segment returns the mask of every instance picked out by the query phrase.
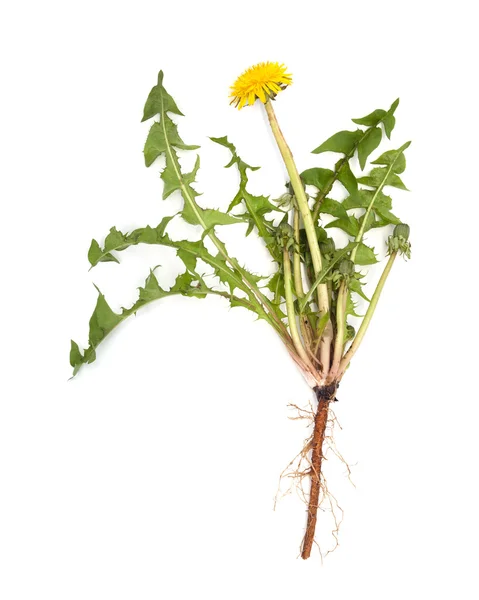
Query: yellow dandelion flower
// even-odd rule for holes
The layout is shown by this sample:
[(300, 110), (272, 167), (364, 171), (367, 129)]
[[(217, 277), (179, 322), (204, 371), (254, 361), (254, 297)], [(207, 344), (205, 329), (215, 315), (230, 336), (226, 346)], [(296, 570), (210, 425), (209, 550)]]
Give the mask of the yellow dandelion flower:
[(264, 104), (269, 99), (275, 97), (277, 93), (283, 90), (292, 83), (292, 77), (287, 72), (285, 65), (274, 62), (263, 62), (249, 68), (238, 77), (231, 89), (230, 97), (232, 98), (231, 103), (240, 109), (247, 104), (252, 106), (258, 97)]

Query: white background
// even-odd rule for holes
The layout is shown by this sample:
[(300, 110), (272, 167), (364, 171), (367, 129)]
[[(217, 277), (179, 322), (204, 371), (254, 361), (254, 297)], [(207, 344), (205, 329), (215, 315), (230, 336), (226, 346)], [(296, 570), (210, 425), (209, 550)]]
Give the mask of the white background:
[[(2, 600), (300, 598), (367, 599), (477, 598), (478, 522), (476, 345), (477, 325), (477, 23), (473, 2), (176, 2), (86, 2), (6, 2), (0, 18), (2, 67), (1, 113), (2, 261), (0, 452), (0, 596)], [(337, 130), (355, 127), (350, 121), (401, 98), (390, 148), (412, 139), (404, 180), (412, 192), (393, 191), (396, 212), (412, 226), (413, 260), (395, 266), (365, 343), (344, 380), (335, 409), (343, 428), (335, 442), (351, 466), (355, 488), (348, 483), (342, 463), (328, 460), (328, 483), (345, 512), (338, 549), (321, 563), (318, 552), (306, 563), (298, 558), (306, 508), (294, 493), (273, 508), (279, 473), (299, 449), (307, 432), (302, 422), (288, 420), (288, 402), (306, 406), (312, 395), (274, 333), (244, 310), (229, 310), (221, 300), (167, 299), (145, 309), (116, 331), (100, 350), (98, 361), (69, 382), (69, 338), (84, 345), (96, 293), (91, 281), (100, 286), (115, 310), (131, 304), (150, 267), (161, 264), (158, 274), (163, 285), (170, 285), (181, 264), (166, 248), (133, 248), (121, 256), (122, 264), (102, 264), (89, 274), (86, 255), (92, 236), (102, 241), (112, 224), (125, 231), (158, 221), (182, 206), (178, 197), (162, 203), (158, 164), (146, 171), (141, 153), (149, 125), (140, 123), (144, 102), (160, 68), (165, 71), (165, 84), (187, 117), (178, 121), (185, 142), (201, 144), (200, 202), (225, 209), (238, 184), (234, 170), (223, 170), (229, 154), (207, 138), (228, 134), (246, 161), (264, 167), (251, 177), (251, 191), (279, 196), (286, 178), (260, 105), (239, 112), (228, 106), (228, 87), (243, 69), (263, 59), (287, 63), (295, 83), (277, 99), (276, 112), (301, 169), (334, 161), (334, 155), (315, 156), (309, 152)], [(264, 251), (237, 226), (220, 231), (235, 255), (262, 274), (270, 268)], [(319, 530), (331, 530), (326, 513)]]

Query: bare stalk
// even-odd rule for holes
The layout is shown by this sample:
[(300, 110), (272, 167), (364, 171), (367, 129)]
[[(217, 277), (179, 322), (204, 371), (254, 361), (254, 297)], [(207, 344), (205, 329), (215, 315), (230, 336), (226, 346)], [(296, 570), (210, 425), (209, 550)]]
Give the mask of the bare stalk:
[(348, 286), (344, 280), (341, 284), (338, 294), (336, 314), (336, 335), (334, 349), (333, 361), (329, 375), (329, 379), (333, 381), (337, 373), (343, 353), (346, 325), (346, 307)]
[(373, 316), (379, 299), (398, 252), (393, 252), (390, 256), (371, 299), (369, 306), (356, 336), (351, 346), (340, 363), (338, 371), (338, 381), (342, 377), (351, 360), (358, 349), (370, 324), (371, 320)]
[(314, 368), (308, 355), (303, 345), (300, 334), (298, 329), (294, 307), (294, 299), (292, 289), (292, 278), (290, 257), (289, 252), (285, 245), (283, 249), (283, 257), (284, 279), (285, 295), (287, 314), (290, 332), (294, 346), (299, 356), (309, 368), (310, 367), (313, 372)]
[(295, 290), (298, 298), (302, 298), (304, 294), (303, 284), (301, 272), (301, 266), (299, 246), (300, 240), (300, 215), (298, 210), (295, 206), (294, 210), (293, 221), (294, 247), (293, 260), (293, 267)]
[[(314, 224), (304, 188), (291, 151), (287, 144), (279, 125), (271, 101), (269, 100), (264, 104), (272, 131), (285, 164), (303, 221), (310, 251), (315, 275), (317, 277), (322, 269), (322, 261), (317, 237)], [(323, 377), (328, 373), (330, 362), (330, 350), (332, 338), (332, 326), (329, 320), (320, 345), (320, 359), (323, 369)], [(327, 286), (321, 283), (318, 287), (318, 306), (320, 316), (329, 313), (329, 308)]]

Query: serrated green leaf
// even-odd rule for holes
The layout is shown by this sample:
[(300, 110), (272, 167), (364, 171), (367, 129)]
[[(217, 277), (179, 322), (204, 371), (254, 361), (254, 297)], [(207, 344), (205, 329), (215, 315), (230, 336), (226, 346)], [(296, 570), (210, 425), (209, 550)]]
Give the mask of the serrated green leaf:
[(201, 225), (208, 233), (217, 225), (221, 225), (236, 224), (244, 221), (240, 216), (233, 216), (216, 209), (203, 209), (196, 203), (195, 198), (200, 194), (190, 185), (194, 182), (200, 163), (198, 156), (193, 171), (186, 174), (182, 173), (180, 169), (177, 155), (173, 148), (169, 147), (166, 156), (166, 166), (161, 176), (164, 182), (164, 187), (163, 198), (168, 197), (174, 190), (181, 190), (183, 197), (188, 198), (185, 202), (183, 210), (181, 214), (185, 221), (193, 225)]
[(121, 316), (115, 313), (110, 307), (106, 301), (104, 295), (97, 289), (99, 293), (96, 306), (89, 323), (89, 339), (90, 345), (96, 348), (106, 335), (116, 327), (121, 320)]
[[(348, 197), (342, 202), (344, 207), (346, 210), (360, 208), (367, 208), (369, 205), (375, 192), (371, 190), (362, 189), (359, 190), (357, 195)], [(379, 192), (376, 197), (375, 201), (375, 205), (386, 209), (391, 209), (393, 200), (382, 192)]]
[(356, 306), (357, 304), (353, 301), (351, 292), (349, 292), (347, 296), (346, 309), (346, 317), (348, 316), (361, 317), (362, 315), (357, 314), (356, 311)]
[(388, 138), (389, 139), (390, 139), (391, 133), (395, 126), (396, 120), (394, 116), (392, 115), (388, 115), (384, 118), (383, 123), (385, 128), (385, 132)]
[(360, 125), (364, 125), (368, 127), (376, 127), (382, 120), (387, 113), (384, 109), (378, 109), (362, 118), (352, 119), (353, 122)]
[[(105, 244), (102, 250), (97, 241), (93, 239), (88, 254), (88, 258), (92, 268), (100, 262), (106, 262), (113, 261), (119, 263), (119, 260), (110, 253), (112, 251), (122, 251), (133, 245), (140, 243), (154, 244), (159, 243), (163, 237), (167, 225), (174, 216), (169, 216), (163, 218), (159, 225), (155, 228), (147, 227), (135, 230), (131, 233), (126, 235), (117, 231), (114, 227), (110, 229), (110, 233), (105, 240)], [(114, 231), (114, 235), (109, 235)]]
[[(392, 205), (392, 201), (391, 197), (386, 195), (382, 192), (378, 192), (374, 203), (374, 211), (379, 218), (380, 219), (371, 224), (371, 227), (376, 228), (385, 226), (389, 224), (397, 224), (401, 220), (390, 211)], [(376, 191), (361, 189), (355, 197), (348, 197), (342, 202), (343, 206), (346, 210), (361, 208), (367, 209), (373, 198), (376, 193)]]
[(178, 115), (183, 116), (172, 97), (168, 94), (163, 86), (163, 71), (160, 71), (158, 75), (158, 83), (154, 86), (150, 92), (145, 105), (142, 122), (147, 120), (158, 114), (163, 110), (174, 113)]
[(179, 246), (177, 250), (177, 255), (182, 261), (185, 265), (186, 269), (191, 272), (195, 272), (197, 265), (197, 260), (206, 250), (206, 249), (202, 241), (192, 242), (188, 240), (183, 240)]
[(104, 250), (109, 251), (115, 250), (121, 247), (122, 243), (124, 243), (123, 239), (123, 235), (114, 227), (112, 227), (108, 235), (106, 236), (104, 244)]
[(145, 281), (144, 287), (140, 287), (138, 300), (128, 309), (123, 308), (121, 313), (115, 313), (110, 307), (100, 291), (90, 322), (89, 346), (82, 355), (76, 342), (71, 340), (70, 363), (74, 370), (73, 375), (77, 373), (83, 364), (92, 363), (96, 358), (96, 350), (99, 345), (113, 329), (131, 315), (135, 314), (139, 309), (153, 301), (177, 294), (193, 297), (203, 298), (210, 294), (218, 295), (227, 299), (235, 306), (240, 306), (255, 311), (255, 307), (246, 299), (240, 298), (228, 293), (208, 288), (203, 282), (194, 283), (196, 278), (188, 272), (178, 275), (174, 285), (168, 290), (161, 289), (153, 269)]
[(268, 282), (266, 286), (274, 295), (275, 302), (278, 303), (280, 302), (281, 298), (285, 298), (284, 280), (284, 276), (282, 272), (278, 271), (268, 280)]
[(364, 215), (361, 216), (358, 220), (359, 225), (361, 228), (363, 222), (366, 217), (366, 213), (368, 215), (366, 225), (364, 229), (364, 233), (375, 227), (376, 223), (376, 216), (374, 211), (369, 212), (369, 215), (366, 210)]
[(190, 185), (195, 182), (196, 176), (200, 166), (200, 159), (199, 155), (197, 156), (193, 170), (189, 173), (183, 174), (182, 180), (179, 180), (175, 168), (175, 166), (171, 158), (167, 155), (166, 162), (166, 166), (161, 175), (161, 177), (164, 183), (163, 194), (163, 199), (165, 199), (173, 192), (181, 189), (181, 185), (184, 184)]
[[(214, 268), (215, 273), (220, 279), (231, 287), (238, 288), (247, 293), (248, 289), (240, 275), (232, 269), (220, 255), (215, 257), (208, 251), (202, 241), (193, 242), (188, 240), (173, 241), (164, 233), (167, 222), (173, 217), (165, 217), (157, 228), (146, 227), (137, 229), (128, 235), (122, 234), (121, 245), (122, 250), (134, 245), (142, 243), (158, 245), (175, 248), (179, 257), (190, 272), (196, 270), (196, 260), (199, 258)], [(251, 274), (252, 281), (256, 281), (256, 276)]]
[(364, 266), (374, 264), (378, 262), (378, 261), (373, 249), (361, 242), (358, 244), (356, 252), (355, 263), (358, 265)]
[(325, 198), (322, 203), (320, 209), (320, 213), (325, 213), (341, 219), (348, 219), (349, 217), (342, 203), (336, 200), (328, 198)]
[(399, 97), (393, 103), (387, 113), (383, 119), (383, 123), (387, 137), (390, 139), (391, 133), (394, 128), (396, 120), (394, 114), (399, 104)]
[(247, 299), (238, 297), (236, 296), (231, 296), (230, 299), (230, 304), (232, 308), (239, 307), (245, 308), (248, 310), (257, 314), (257, 313), (254, 306)]
[(80, 351), (79, 348), (78, 344), (72, 340), (71, 339), (70, 361), (70, 365), (74, 368), (82, 363), (83, 359), (83, 356)]
[(329, 138), (322, 144), (312, 151), (312, 153), (317, 154), (328, 151), (340, 153), (347, 155), (352, 152), (363, 136), (363, 133), (360, 129), (355, 131), (340, 131)]
[[(329, 183), (325, 182), (317, 195), (313, 209), (313, 221), (316, 222), (319, 215), (320, 206), (323, 200), (330, 192), (335, 181), (339, 179), (342, 170), (347, 168), (348, 162), (354, 155), (356, 148), (362, 143), (360, 162), (364, 165), (368, 155), (372, 152), (369, 146), (373, 146), (380, 138), (380, 131), (373, 133), (373, 137), (368, 140), (371, 133), (371, 128), (376, 129), (382, 121), (387, 135), (389, 137), (395, 122), (393, 114), (399, 104), (399, 98), (391, 106), (387, 112), (381, 109), (374, 111), (365, 117), (358, 119), (353, 119), (356, 123), (369, 126), (365, 131), (349, 132), (341, 132), (332, 137), (315, 151), (326, 151), (325, 146), (329, 145), (329, 149), (338, 147), (343, 150), (349, 150), (345, 155), (343, 159), (337, 163), (334, 174)], [(351, 195), (354, 195), (354, 191), (348, 190)], [(347, 136), (342, 136), (343, 133)]]
[(239, 156), (236, 149), (235, 145), (228, 140), (227, 136), (221, 137), (209, 137), (212, 141), (229, 149), (232, 155), (231, 159), (227, 165), (225, 165), (225, 168), (228, 168), (237, 163), (241, 175), (248, 169), (254, 171), (261, 169), (257, 166), (252, 166), (243, 161)]
[(353, 238), (359, 233), (359, 224), (357, 219), (353, 216), (348, 216), (348, 218), (342, 218), (331, 222), (325, 226), (326, 229), (333, 228), (338, 228), (344, 231)]
[(406, 167), (406, 160), (403, 152), (398, 155), (398, 150), (390, 150), (385, 152), (381, 156), (371, 163), (372, 164), (384, 165), (389, 166), (393, 163), (393, 173), (400, 174), (404, 172)]
[(368, 302), (370, 302), (370, 300), (364, 293), (362, 289), (363, 285), (358, 279), (352, 278), (349, 282), (348, 286), (351, 291), (356, 293), (362, 297), (362, 298)]
[(394, 187), (408, 191), (408, 189), (397, 174), (391, 171), (384, 182), (384, 179), (388, 171), (388, 167), (377, 167), (372, 170), (368, 176), (365, 176), (358, 179), (359, 183), (375, 188), (379, 187), (381, 185)]
[(340, 160), (335, 167), (337, 174), (338, 172), (337, 178), (339, 182), (343, 185), (350, 195), (354, 197), (358, 191), (358, 185), (357, 180), (351, 169), (348, 161), (345, 161), (342, 165)]
[(302, 172), (300, 176), (305, 186), (306, 185), (310, 185), (314, 186), (320, 190), (324, 190), (329, 184), (334, 176), (334, 172), (330, 169), (320, 168), (317, 167), (308, 169)]
[(375, 206), (374, 210), (380, 219), (380, 220), (373, 224), (375, 228), (391, 224), (398, 224), (402, 221), (386, 208), (380, 207), (382, 206)]
[(156, 159), (162, 154), (165, 153), (169, 145), (179, 149), (188, 150), (193, 150), (200, 147), (196, 145), (189, 145), (185, 144), (179, 135), (176, 124), (165, 114), (161, 121), (153, 123), (151, 127), (145, 144), (144, 151), (145, 163), (147, 167), (151, 166)]
[(193, 211), (190, 205), (186, 204), (182, 214), (184, 220), (193, 225), (199, 225), (204, 226), (208, 231), (218, 225), (222, 225), (237, 224), (243, 222), (243, 219), (236, 217), (215, 209), (203, 209), (198, 206), (197, 205), (196, 210)]
[(228, 137), (224, 136), (219, 138), (209, 138), (214, 142), (226, 147), (231, 153), (232, 157), (226, 166), (226, 168), (236, 165), (240, 175), (240, 184), (239, 189), (228, 208), (228, 212), (240, 203), (244, 203), (247, 212), (242, 215), (247, 215), (249, 224), (246, 233), (247, 237), (255, 225), (259, 235), (264, 241), (272, 257), (278, 262), (281, 260), (281, 252), (276, 242), (271, 223), (264, 218), (265, 214), (279, 210), (269, 200), (269, 198), (264, 196), (255, 196), (249, 193), (246, 188), (248, 181), (247, 170), (256, 170), (260, 167), (252, 167), (241, 159), (237, 153), (235, 145), (228, 141)]
[(274, 211), (278, 211), (278, 208), (269, 201), (269, 197), (263, 196), (255, 196), (250, 194), (249, 192), (245, 191), (245, 202), (251, 203), (251, 210), (249, 209), (250, 214), (254, 213), (262, 217), (267, 214)]
[(94, 266), (100, 262), (120, 262), (111, 253), (107, 252), (102, 252), (99, 245), (97, 241), (93, 239), (90, 246), (88, 253), (88, 259), (92, 266)]
[(382, 130), (378, 127), (369, 130), (367, 134), (361, 140), (358, 145), (358, 157), (361, 169), (364, 170), (367, 160), (369, 156), (379, 145), (381, 141), (382, 137)]

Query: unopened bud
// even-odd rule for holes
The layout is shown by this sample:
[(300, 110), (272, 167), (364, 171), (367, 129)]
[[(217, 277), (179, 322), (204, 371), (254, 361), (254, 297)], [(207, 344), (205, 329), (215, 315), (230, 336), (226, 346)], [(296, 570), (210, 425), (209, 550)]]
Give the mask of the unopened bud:
[(288, 248), (294, 243), (293, 232), (293, 228), (287, 223), (282, 223), (277, 230), (277, 239), (279, 244), (284, 247)]
[(335, 244), (333, 239), (331, 238), (327, 238), (327, 239), (319, 244), (320, 246), (321, 253), (324, 255), (330, 255), (334, 253), (335, 249)]
[(342, 259), (339, 264), (339, 271), (342, 275), (353, 276), (355, 271), (354, 264), (351, 260), (347, 259)]
[(293, 197), (292, 194), (288, 193), (284, 193), (277, 199), (276, 200), (276, 204), (277, 202), (278, 206), (284, 208), (285, 210), (289, 210), (292, 206), (293, 201)]
[(356, 333), (355, 329), (352, 325), (348, 324), (347, 324), (346, 328), (345, 337), (345, 342), (349, 341), (355, 337)]
[(406, 242), (409, 238), (410, 232), (410, 226), (404, 223), (399, 223), (401, 224), (396, 225), (393, 232), (393, 237), (402, 237)]
[(406, 258), (411, 258), (411, 245), (408, 240), (410, 232), (410, 228), (407, 224), (401, 223), (396, 225), (393, 231), (393, 235), (390, 236), (387, 243), (388, 245), (388, 252), (391, 256), (394, 252), (398, 252)]
[(279, 227), (279, 231), (281, 236), (286, 237), (292, 237), (293, 235), (293, 228), (287, 223), (282, 223)]

